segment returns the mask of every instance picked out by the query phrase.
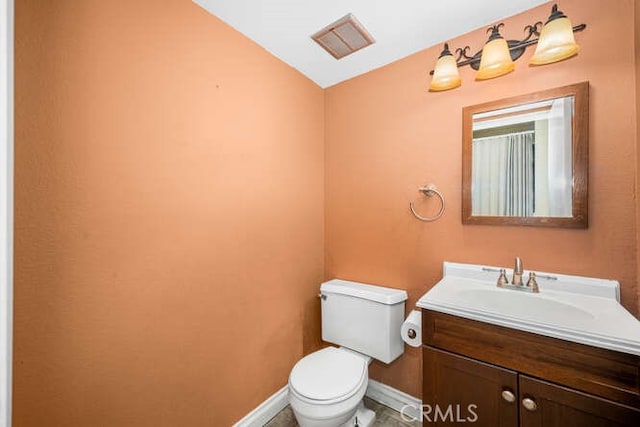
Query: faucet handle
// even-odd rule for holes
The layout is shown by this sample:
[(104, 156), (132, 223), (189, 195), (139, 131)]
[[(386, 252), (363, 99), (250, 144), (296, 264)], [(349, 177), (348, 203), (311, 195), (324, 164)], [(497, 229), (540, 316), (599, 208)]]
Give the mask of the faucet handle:
[(504, 287), (502, 286), (508, 285), (508, 280), (506, 276), (506, 272), (505, 269), (500, 269), (500, 274), (497, 281), (497, 287)]
[(536, 280), (536, 273), (531, 271), (530, 273), (529, 271), (529, 277), (527, 282), (526, 285), (527, 288), (530, 288), (533, 293), (539, 293), (539, 287)]

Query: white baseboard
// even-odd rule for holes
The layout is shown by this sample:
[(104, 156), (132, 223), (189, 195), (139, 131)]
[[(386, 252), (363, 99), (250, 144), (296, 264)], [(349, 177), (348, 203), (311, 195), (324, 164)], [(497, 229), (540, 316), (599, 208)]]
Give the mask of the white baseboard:
[(288, 390), (288, 386), (286, 385), (280, 389), (234, 425), (234, 427), (262, 427), (288, 405), (288, 398), (287, 394)]
[[(421, 400), (394, 388), (374, 380), (370, 379), (365, 396), (397, 411), (405, 414), (408, 419), (412, 418), (416, 420), (421, 420)], [(288, 386), (285, 385), (234, 425), (234, 427), (262, 427), (288, 405)]]
[(408, 394), (389, 386), (374, 380), (370, 379), (366, 393), (366, 396), (405, 415), (407, 419), (422, 420), (421, 408), (422, 402), (421, 400)]

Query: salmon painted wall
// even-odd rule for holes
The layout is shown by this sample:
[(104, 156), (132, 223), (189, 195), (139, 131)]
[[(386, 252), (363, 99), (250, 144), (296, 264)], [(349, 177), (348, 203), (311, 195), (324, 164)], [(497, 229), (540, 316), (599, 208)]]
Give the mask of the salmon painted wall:
[[(635, 79), (636, 101), (635, 109), (636, 115), (636, 130), (637, 134), (636, 139), (636, 184), (635, 190), (636, 195), (640, 186), (640, 141), (637, 136), (640, 135), (640, 0), (634, 0), (634, 16), (635, 20), (634, 25), (634, 43), (635, 73), (636, 81)], [(636, 246), (637, 268), (637, 279), (640, 279), (640, 198), (636, 197)], [(638, 312), (640, 312), (640, 287), (638, 287)]]
[(188, 0), (113, 0), (16, 0), (15, 253), (14, 426), (190, 426), (231, 425), (284, 385), (293, 364), (320, 340), (317, 284), (323, 279), (324, 93), (318, 86)]
[[(515, 256), (523, 257), (524, 268), (615, 279), (621, 281), (623, 305), (637, 316), (636, 202), (634, 198), (636, 169), (636, 113), (634, 41), (634, 0), (628, 0), (603, 3), (596, 0), (564, 0), (558, 5), (576, 23), (587, 23), (587, 29), (576, 36), (582, 50), (576, 58), (538, 68), (529, 68), (527, 62), (534, 49), (529, 49), (517, 63), (515, 72), (494, 80), (475, 83), (470, 67), (461, 68), (463, 87), (443, 93), (427, 93), (428, 74), (443, 47), (436, 46), (369, 73), (328, 89), (326, 97), (326, 253), (325, 264), (327, 276), (387, 285), (409, 290), (409, 307), (441, 277), (443, 260), (511, 267)], [(590, 224), (588, 230), (565, 230), (521, 227), (463, 226), (461, 220), (461, 145), (462, 107), (568, 84), (590, 80), (590, 183), (589, 196)], [(419, 349), (408, 348), (403, 356), (388, 366), (375, 362), (370, 369), (373, 378), (416, 396), (421, 396), (421, 357)], [(417, 187), (434, 182), (445, 194), (447, 205), (444, 217), (434, 223), (421, 223), (412, 216), (408, 207), (409, 201), (418, 201), (420, 210), (426, 215), (438, 208), (434, 202), (421, 200)], [(552, 6), (548, 4), (505, 20), (504, 36), (515, 39), (522, 38), (524, 26), (547, 18)], [(479, 50), (486, 39), (485, 27), (451, 40), (452, 47), (470, 46)]]

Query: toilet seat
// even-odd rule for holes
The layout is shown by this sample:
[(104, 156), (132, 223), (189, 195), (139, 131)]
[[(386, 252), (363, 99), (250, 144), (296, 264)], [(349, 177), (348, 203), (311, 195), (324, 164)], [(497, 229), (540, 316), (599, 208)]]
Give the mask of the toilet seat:
[(317, 405), (331, 404), (347, 399), (360, 391), (364, 382), (368, 380), (368, 365), (366, 359), (348, 351), (333, 347), (328, 347), (308, 355), (299, 361), (294, 367), (289, 378), (290, 389), (301, 399)]

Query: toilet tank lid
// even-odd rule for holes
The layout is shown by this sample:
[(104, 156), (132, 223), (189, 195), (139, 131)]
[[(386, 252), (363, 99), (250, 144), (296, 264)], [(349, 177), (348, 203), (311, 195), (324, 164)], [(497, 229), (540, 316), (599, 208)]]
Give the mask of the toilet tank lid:
[(367, 284), (337, 279), (333, 279), (321, 285), (321, 292), (346, 295), (369, 300), (389, 305), (396, 304), (408, 300), (407, 292), (404, 290), (395, 289)]

